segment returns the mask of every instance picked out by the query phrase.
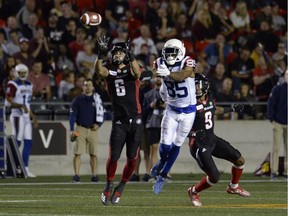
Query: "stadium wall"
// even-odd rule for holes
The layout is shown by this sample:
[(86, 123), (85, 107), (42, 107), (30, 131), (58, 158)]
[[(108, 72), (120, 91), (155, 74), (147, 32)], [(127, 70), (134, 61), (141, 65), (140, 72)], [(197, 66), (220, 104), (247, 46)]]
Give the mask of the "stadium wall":
[[(260, 165), (272, 147), (272, 126), (270, 122), (266, 120), (252, 121), (215, 121), (215, 131), (217, 135), (227, 140), (236, 148), (240, 150), (246, 161), (244, 172), (249, 173), (254, 172), (256, 168)], [(74, 175), (72, 162), (73, 158), (73, 145), (69, 141), (69, 125), (68, 121), (57, 122), (62, 124), (66, 133), (66, 143), (54, 143), (54, 144), (66, 146), (66, 154), (58, 155), (31, 155), (30, 162), (30, 170), (37, 175)], [(111, 121), (106, 121), (99, 130), (98, 161), (98, 174), (105, 174), (106, 160), (108, 156), (109, 138), (111, 126)], [(196, 162), (190, 155), (187, 143), (187, 139), (182, 148), (178, 158), (172, 169), (172, 173), (201, 173), (202, 171), (198, 167)], [(81, 175), (90, 175), (89, 155), (84, 155), (81, 159)], [(226, 173), (230, 172), (231, 166), (229, 162), (217, 159), (215, 159), (217, 165), (220, 171)], [(125, 156), (125, 146), (118, 164), (117, 174), (121, 173), (126, 161)], [(10, 122), (6, 121), (6, 134), (10, 135), (11, 131)], [(140, 173), (144, 174), (145, 170), (144, 166), (144, 162), (142, 162), (140, 168)], [(53, 136), (58, 136), (54, 132), (51, 140), (54, 142)], [(42, 145), (34, 141), (32, 145)], [(141, 151), (142, 159), (143, 157), (143, 152)], [(51, 120), (48, 124), (51, 125)]]

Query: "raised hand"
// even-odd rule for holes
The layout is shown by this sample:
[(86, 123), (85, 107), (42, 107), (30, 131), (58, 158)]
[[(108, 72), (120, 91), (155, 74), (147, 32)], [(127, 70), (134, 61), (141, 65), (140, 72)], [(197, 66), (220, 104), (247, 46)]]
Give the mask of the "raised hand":
[(108, 45), (110, 38), (111, 37), (106, 37), (104, 34), (104, 36), (97, 38), (98, 50), (98, 58), (101, 59), (107, 55), (108, 51)]
[(126, 43), (126, 50), (125, 50), (127, 57), (128, 61), (132, 62), (133, 60), (134, 62), (135, 58), (134, 54), (133, 54), (131, 49), (130, 46), (130, 38), (129, 38)]

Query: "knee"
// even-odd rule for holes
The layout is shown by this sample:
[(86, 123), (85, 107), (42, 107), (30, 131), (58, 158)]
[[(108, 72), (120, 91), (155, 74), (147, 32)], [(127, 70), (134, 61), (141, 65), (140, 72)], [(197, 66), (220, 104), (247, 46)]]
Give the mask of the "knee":
[(208, 175), (209, 179), (209, 180), (212, 184), (216, 184), (220, 179), (220, 173), (218, 172), (216, 172), (210, 175)]
[(245, 159), (241, 156), (238, 160), (234, 162), (234, 165), (237, 166), (243, 166), (245, 163)]

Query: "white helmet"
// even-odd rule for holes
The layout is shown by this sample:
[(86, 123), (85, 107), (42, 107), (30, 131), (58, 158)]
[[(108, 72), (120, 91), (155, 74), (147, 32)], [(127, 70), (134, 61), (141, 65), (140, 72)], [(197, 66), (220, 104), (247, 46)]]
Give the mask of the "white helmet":
[[(26, 80), (28, 75), (29, 70), (27, 66), (24, 64), (17, 64), (15, 67), (15, 71), (16, 77), (20, 79), (21, 80)], [(21, 71), (21, 75), (20, 73)]]
[(168, 65), (174, 65), (175, 63), (180, 61), (185, 57), (186, 49), (181, 41), (177, 39), (170, 39), (165, 43), (163, 48), (162, 51), (162, 55), (163, 59), (167, 62)]

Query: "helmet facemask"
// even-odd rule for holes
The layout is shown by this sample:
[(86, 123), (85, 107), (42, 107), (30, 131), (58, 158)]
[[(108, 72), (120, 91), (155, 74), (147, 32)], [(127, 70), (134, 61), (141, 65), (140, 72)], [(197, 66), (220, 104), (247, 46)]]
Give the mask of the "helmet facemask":
[(195, 79), (196, 93), (196, 98), (198, 99), (204, 96), (208, 93), (209, 88), (209, 84), (207, 80)]
[(25, 81), (27, 79), (28, 73), (29, 70), (27, 66), (23, 64), (18, 64), (17, 66), (16, 64), (15, 70), (15, 74), (17, 78), (23, 81)]
[[(126, 50), (126, 43), (118, 42), (120, 43), (116, 43), (113, 47), (111, 51), (112, 56), (112, 60), (113, 64), (118, 65), (122, 64), (122, 63), (126, 64), (127, 60), (126, 62), (127, 57)], [(122, 54), (120, 53), (124, 53), (124, 55)]]
[(173, 65), (177, 62), (181, 61), (184, 57), (186, 52), (186, 50), (183, 44), (180, 40), (176, 39), (170, 39), (165, 43), (163, 48), (162, 51), (162, 57), (166, 62), (169, 65)]

